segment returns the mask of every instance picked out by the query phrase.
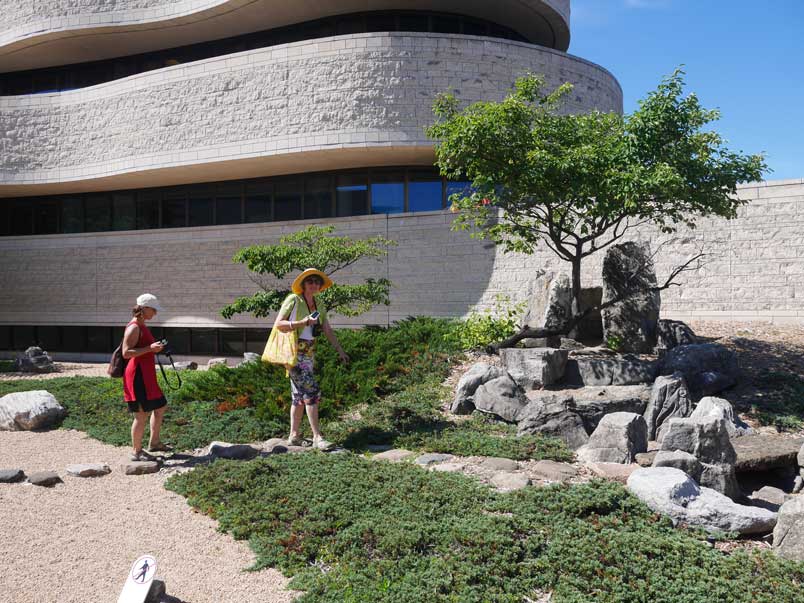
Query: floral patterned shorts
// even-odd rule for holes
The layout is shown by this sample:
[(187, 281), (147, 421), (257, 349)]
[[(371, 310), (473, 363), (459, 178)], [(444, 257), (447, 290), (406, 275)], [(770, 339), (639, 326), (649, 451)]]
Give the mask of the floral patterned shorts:
[(315, 345), (314, 341), (300, 339), (298, 343), (297, 364), (288, 371), (291, 383), (292, 403), (295, 406), (304, 404), (313, 405), (319, 403), (321, 396), (320, 388), (314, 376), (314, 355)]

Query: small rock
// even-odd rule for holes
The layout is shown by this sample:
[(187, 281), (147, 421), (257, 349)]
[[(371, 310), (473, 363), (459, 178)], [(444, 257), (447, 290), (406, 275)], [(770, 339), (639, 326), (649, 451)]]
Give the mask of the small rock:
[(617, 412), (603, 417), (598, 426), (590, 437), (586, 445), (577, 450), (578, 459), (588, 463), (622, 463), (629, 464), (635, 461), (635, 453), (647, 452), (647, 428), (644, 418), (637, 413)]
[(209, 358), (207, 365), (208, 367), (219, 366), (227, 366), (227, 359), (225, 358), (211, 358), (210, 360)]
[(563, 376), (569, 352), (565, 350), (549, 348), (535, 348), (529, 349), (505, 348), (500, 350), (500, 355), (504, 366), (519, 386), (525, 389), (534, 389), (546, 385), (551, 385), (559, 381)]
[(687, 452), (681, 450), (667, 451), (663, 450), (658, 452), (655, 456), (652, 467), (673, 467), (681, 470), (697, 482), (699, 482), (703, 468), (699, 460), (693, 455)]
[(434, 453), (425, 453), (416, 458), (415, 462), (420, 465), (428, 465), (445, 462), (450, 460), (454, 458), (454, 456), (450, 454)]
[(662, 355), (668, 351), (680, 345), (686, 345), (698, 343), (697, 338), (691, 328), (682, 321), (663, 319), (657, 321), (657, 344), (655, 350), (656, 355)]
[(485, 383), (503, 375), (504, 371), (500, 368), (486, 363), (475, 363), (461, 378), (457, 386), (455, 396), (450, 408), (451, 413), (462, 415), (471, 414), (475, 408), (473, 401), (474, 394), (478, 388)]
[(191, 361), (178, 361), (180, 362), (175, 362), (173, 366), (177, 370), (197, 370), (198, 366), (197, 362)]
[(393, 449), (392, 445), (384, 444), (370, 444), (366, 446), (368, 451), (376, 454), (377, 453), (384, 452)]
[(243, 363), (261, 362), (261, 355), (256, 353), (249, 352), (245, 352), (243, 356), (244, 360)]
[(792, 494), (797, 494), (801, 492), (804, 487), (804, 477), (800, 476), (796, 476), (792, 490)]
[(494, 487), (501, 491), (510, 491), (519, 490), (531, 484), (530, 479), (525, 475), (521, 473), (515, 473), (507, 471), (501, 471), (491, 477), (490, 482)]
[(783, 558), (798, 561), (804, 561), (804, 496), (798, 495), (787, 501), (780, 508), (777, 523), (773, 533), (773, 549)]
[(109, 466), (105, 464), (96, 463), (94, 464), (81, 464), (71, 465), (66, 468), (68, 474), (78, 477), (94, 477), (103, 476), (108, 474), (112, 471)]
[(442, 463), (440, 464), (435, 464), (430, 467), (433, 471), (453, 473), (463, 471), (464, 465), (460, 463)]
[(788, 495), (781, 489), (769, 486), (766, 486), (754, 492), (748, 497), (751, 505), (767, 509), (774, 512), (779, 511), (780, 507), (786, 502)]
[(37, 486), (50, 487), (54, 486), (59, 483), (63, 482), (56, 472), (46, 471), (29, 474), (28, 478), (29, 482)]
[(370, 458), (373, 460), (383, 460), (393, 462), (399, 462), (416, 455), (414, 452), (402, 449), (393, 449), (375, 455)]
[(652, 451), (641, 453), (637, 453), (635, 456), (635, 462), (643, 467), (649, 467), (653, 465), (654, 460), (658, 453), (659, 452), (655, 450), (650, 450)]
[(521, 411), (529, 403), (523, 391), (509, 374), (505, 374), (479, 386), (475, 392), (473, 399), (475, 409), (481, 412), (494, 415), (507, 422), (516, 422)]
[(154, 579), (151, 584), (151, 586), (143, 603), (162, 603), (163, 600), (166, 594), (166, 585), (164, 581), (158, 579)]
[(753, 430), (737, 418), (730, 402), (724, 399), (711, 396), (708, 396), (701, 399), (695, 407), (693, 411), (689, 416), (695, 419), (721, 418), (725, 420), (728, 431), (731, 438), (750, 434)]
[(587, 442), (589, 437), (585, 429), (583, 420), (577, 412), (572, 398), (564, 398), (556, 396), (550, 398), (542, 398), (529, 404), (521, 413), (517, 431), (518, 435), (540, 435), (561, 438), (571, 450), (576, 450)]
[(259, 454), (259, 450), (249, 445), (243, 444), (232, 444), (224, 442), (211, 442), (208, 454), (216, 458), (220, 458), (234, 460), (248, 460), (253, 458)]
[(736, 383), (739, 376), (739, 365), (735, 353), (720, 344), (712, 343), (681, 345), (671, 350), (662, 358), (660, 373), (664, 375), (669, 375), (678, 372), (682, 372), (690, 389), (705, 395), (711, 395)]
[(547, 481), (558, 482), (563, 482), (568, 481), (577, 476), (578, 470), (576, 467), (567, 463), (563, 463), (550, 460), (542, 460), (537, 462), (530, 468), (531, 472), (540, 479)]
[(625, 483), (633, 472), (641, 467), (636, 464), (627, 464), (604, 462), (594, 462), (586, 464), (593, 474), (604, 479)]
[(496, 471), (514, 471), (518, 469), (518, 463), (513, 460), (505, 458), (487, 457), (481, 463), (481, 465), (484, 469)]
[(25, 474), (22, 470), (18, 469), (13, 469), (9, 470), (3, 469), (5, 470), (0, 470), (0, 483), (12, 483), (19, 482), (25, 479)]
[(125, 475), (141, 475), (155, 473), (159, 472), (159, 463), (155, 461), (133, 461), (123, 465), (123, 471)]

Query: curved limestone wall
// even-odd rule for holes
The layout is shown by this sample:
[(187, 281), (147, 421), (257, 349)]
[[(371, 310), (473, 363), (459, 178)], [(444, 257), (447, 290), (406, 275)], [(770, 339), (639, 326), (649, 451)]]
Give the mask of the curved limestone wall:
[[(418, 149), (418, 155), (388, 159), (432, 163), (432, 145), (423, 132), (432, 121), (432, 102), (438, 93), (450, 89), (466, 102), (499, 99), (507, 93), (516, 77), (529, 72), (545, 74), (551, 87), (570, 80), (576, 87), (565, 109), (572, 112), (622, 111), (622, 92), (615, 78), (606, 69), (564, 53), (524, 43), (469, 36), (432, 34), (379, 33), (344, 36), (271, 47), (167, 68), (71, 92), (0, 98), (0, 196), (65, 191), (67, 183), (103, 182), (102, 188), (141, 186), (192, 180), (189, 168), (244, 165), (229, 174), (229, 178), (271, 174), (271, 162), (290, 157), (295, 161), (328, 151), (335, 151), (326, 169), (368, 164), (377, 149)], [(309, 171), (310, 165), (283, 166), (282, 171)], [(161, 175), (158, 183), (144, 177), (156, 171)]]

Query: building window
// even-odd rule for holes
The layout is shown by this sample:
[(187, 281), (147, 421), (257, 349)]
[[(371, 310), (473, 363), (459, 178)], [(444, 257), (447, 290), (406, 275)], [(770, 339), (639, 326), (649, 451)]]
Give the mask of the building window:
[(13, 340), (13, 344), (16, 350), (23, 350), (28, 348), (28, 347), (36, 345), (36, 338), (35, 327), (31, 326), (14, 326), (12, 332)]
[(443, 206), (443, 184), (441, 176), (432, 171), (411, 171), (409, 175), (408, 194), (408, 210), (412, 212), (423, 211), (432, 211), (441, 209)]
[(179, 189), (166, 190), (163, 197), (161, 206), (162, 224), (162, 228), (170, 228), (183, 227), (187, 225), (187, 194), (185, 190)]
[(240, 184), (223, 183), (218, 185), (218, 189), (216, 193), (215, 208), (215, 223), (219, 225), (226, 225), (242, 223), (242, 188)]
[(35, 234), (54, 234), (59, 232), (59, 216), (60, 210), (58, 202), (54, 200), (40, 200), (35, 205)]
[(292, 179), (282, 180), (275, 182), (274, 203), (274, 220), (279, 221), (296, 220), (301, 218), (301, 205), (303, 190), (303, 183), (301, 178), (294, 178)]
[[(223, 356), (242, 356), (245, 351), (244, 334), (242, 329), (220, 329), (220, 351)], [(266, 344), (263, 341), (263, 346)]]
[(193, 227), (200, 226), (208, 226), (214, 224), (214, 196), (213, 189), (208, 187), (194, 187), (189, 191), (188, 206), (189, 226)]
[(192, 354), (203, 355), (212, 355), (217, 353), (217, 334), (215, 329), (199, 328), (193, 328), (190, 334), (191, 344), (190, 348)]
[(318, 175), (308, 176), (305, 181), (304, 208), (304, 219), (310, 219), (327, 218), (333, 216), (333, 196), (332, 179), (330, 175)]
[(248, 223), (255, 223), (268, 222), (272, 220), (272, 203), (273, 183), (265, 181), (260, 181), (246, 184), (245, 199), (245, 221)]
[(111, 207), (108, 194), (92, 194), (85, 197), (84, 232), (96, 232), (109, 231), (111, 226)]
[(159, 228), (160, 224), (159, 218), (161, 198), (161, 190), (157, 189), (147, 189), (149, 190), (140, 191), (137, 197), (137, 229), (152, 229)]
[(368, 213), (368, 177), (366, 173), (352, 173), (337, 176), (336, 196), (337, 217), (363, 215)]
[(373, 171), (371, 175), (371, 197), (372, 213), (377, 214), (386, 214), (401, 213), (405, 211), (405, 181), (404, 173), (400, 171)]
[(117, 231), (134, 230), (137, 224), (136, 215), (137, 206), (135, 193), (124, 192), (122, 193), (114, 193), (112, 196), (112, 208), (113, 230)]

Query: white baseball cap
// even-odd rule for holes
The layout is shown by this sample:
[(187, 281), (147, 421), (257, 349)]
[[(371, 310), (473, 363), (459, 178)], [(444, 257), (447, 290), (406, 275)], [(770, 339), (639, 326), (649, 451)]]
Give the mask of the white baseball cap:
[(156, 296), (152, 294), (148, 293), (144, 293), (137, 298), (136, 302), (137, 306), (148, 307), (158, 311), (163, 311)]

